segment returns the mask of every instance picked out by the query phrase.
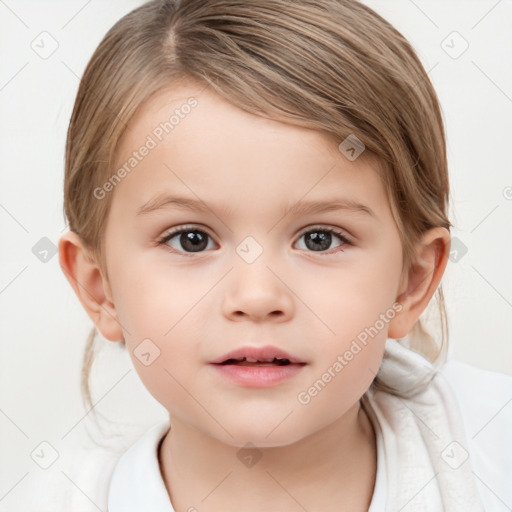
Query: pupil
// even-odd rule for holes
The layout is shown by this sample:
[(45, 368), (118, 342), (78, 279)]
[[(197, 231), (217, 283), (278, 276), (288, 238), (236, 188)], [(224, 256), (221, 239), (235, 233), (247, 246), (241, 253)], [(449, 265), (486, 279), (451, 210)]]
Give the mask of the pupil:
[(317, 231), (319, 232), (312, 232), (306, 235), (305, 240), (306, 245), (309, 249), (316, 250), (324, 250), (328, 249), (331, 243), (332, 235), (327, 232)]
[(197, 231), (189, 231), (191, 232), (182, 233), (180, 237), (180, 242), (183, 248), (190, 252), (197, 252), (203, 250), (207, 245), (207, 237), (201, 233)]

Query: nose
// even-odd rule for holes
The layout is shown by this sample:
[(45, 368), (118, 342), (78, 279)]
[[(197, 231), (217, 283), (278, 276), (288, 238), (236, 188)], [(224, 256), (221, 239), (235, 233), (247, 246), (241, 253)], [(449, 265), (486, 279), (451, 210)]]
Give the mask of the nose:
[(268, 267), (268, 260), (261, 258), (250, 264), (243, 261), (236, 263), (234, 269), (229, 274), (224, 295), (222, 309), (225, 316), (231, 320), (237, 321), (242, 320), (251, 320), (257, 322), (267, 321), (282, 322), (289, 320), (293, 316), (294, 310), (293, 292), (288, 288), (285, 276), (280, 276), (276, 269)]

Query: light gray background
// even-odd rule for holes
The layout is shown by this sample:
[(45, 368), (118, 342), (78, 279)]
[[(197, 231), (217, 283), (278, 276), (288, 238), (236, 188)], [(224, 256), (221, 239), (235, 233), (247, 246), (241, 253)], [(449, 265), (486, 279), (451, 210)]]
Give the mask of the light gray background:
[[(29, 457), (42, 441), (48, 441), (61, 455), (83, 440), (93, 423), (80, 402), (79, 378), (84, 342), (92, 324), (59, 268), (57, 254), (42, 263), (32, 251), (44, 236), (55, 244), (66, 228), (62, 212), (62, 189), (65, 135), (80, 76), (91, 54), (108, 28), (127, 12), (143, 2), (132, 0), (27, 1), (0, 0), (0, 168), (1, 172), (0, 205), (1, 238), (0, 307), (3, 321), (0, 353), (0, 511), (14, 511), (19, 498), (30, 491), (32, 481), (42, 469)], [(452, 193), (451, 220), (456, 226), (452, 233), (458, 252), (453, 254), (443, 281), (450, 320), (450, 356), (487, 369), (512, 374), (512, 339), (510, 325), (512, 317), (512, 163), (510, 155), (512, 136), (512, 1), (427, 0), (365, 1), (398, 28), (413, 44), (424, 64), (440, 97), (447, 134)], [(110, 425), (110, 432), (121, 433), (121, 445), (127, 445), (149, 426), (167, 415), (140, 383), (127, 354), (106, 341), (93, 370), (93, 392), (97, 410), (125, 427)], [(463, 38), (470, 46), (459, 58), (454, 58), (463, 47)], [(43, 54), (59, 44), (51, 56)]]

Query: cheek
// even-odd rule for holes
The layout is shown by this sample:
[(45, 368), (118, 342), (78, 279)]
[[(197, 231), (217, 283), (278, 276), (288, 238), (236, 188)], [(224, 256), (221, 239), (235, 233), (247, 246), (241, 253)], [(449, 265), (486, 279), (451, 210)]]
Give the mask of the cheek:
[(200, 301), (211, 288), (211, 277), (192, 278), (186, 270), (173, 268), (168, 271), (155, 265), (145, 265), (137, 266), (133, 260), (130, 266), (126, 265), (118, 269), (112, 276), (112, 282), (117, 284), (113, 291), (116, 310), (125, 335), (126, 347), (130, 354), (135, 368), (146, 388), (159, 402), (164, 403), (166, 399), (179, 400), (187, 398), (178, 382), (185, 382), (188, 378), (191, 361), (197, 361), (200, 356), (200, 341), (204, 335), (202, 321), (206, 321), (206, 312)]
[(332, 323), (337, 336), (324, 336), (319, 345), (309, 378), (297, 395), (297, 401), (310, 418), (319, 417), (326, 424), (341, 416), (359, 400), (374, 380), (381, 363), (387, 338), (387, 326), (395, 314), (394, 308), (382, 309), (375, 307), (373, 315), (368, 309), (368, 304), (359, 310), (338, 315)]
[(366, 391), (378, 371), (382, 358), (390, 322), (397, 314), (399, 307), (396, 302), (396, 294), (401, 268), (400, 244), (369, 255), (362, 254), (345, 267), (324, 269), (315, 275), (314, 286), (304, 286), (300, 293), (308, 298), (307, 306), (316, 314), (311, 324), (315, 326), (314, 335), (322, 349), (316, 350), (316, 359), (310, 393), (305, 389), (305, 402), (316, 402), (318, 406), (332, 409), (339, 413), (345, 410)]
[(188, 320), (189, 311), (194, 317), (193, 310), (208, 292), (214, 283), (211, 273), (174, 264), (165, 265), (160, 262), (150, 262), (142, 259), (134, 260), (118, 269), (113, 280), (117, 285), (115, 289), (114, 297), (117, 311), (123, 325), (130, 334), (164, 340), (171, 336), (176, 328), (184, 321)]
[[(395, 315), (394, 307), (400, 275), (400, 260), (362, 257), (349, 265), (312, 270), (302, 269), (301, 278), (295, 278), (294, 291), (304, 302), (309, 310), (304, 309), (304, 315), (308, 316), (316, 329), (317, 335), (341, 348), (367, 329), (374, 327), (385, 336), (389, 322)], [(303, 306), (297, 303), (301, 311)]]

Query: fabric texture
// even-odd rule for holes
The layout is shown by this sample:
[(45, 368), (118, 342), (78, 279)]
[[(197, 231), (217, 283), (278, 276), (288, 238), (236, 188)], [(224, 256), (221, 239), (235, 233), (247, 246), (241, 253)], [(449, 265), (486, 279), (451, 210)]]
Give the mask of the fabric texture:
[(386, 511), (437, 512), (447, 511), (483, 512), (484, 510), (472, 470), (467, 437), (458, 403), (447, 381), (438, 377), (439, 371), (426, 359), (393, 339), (388, 339), (377, 379), (387, 387), (394, 390), (394, 394), (371, 387), (363, 397), (362, 402), (373, 423), (378, 422), (382, 431), (387, 471), (388, 487)]

